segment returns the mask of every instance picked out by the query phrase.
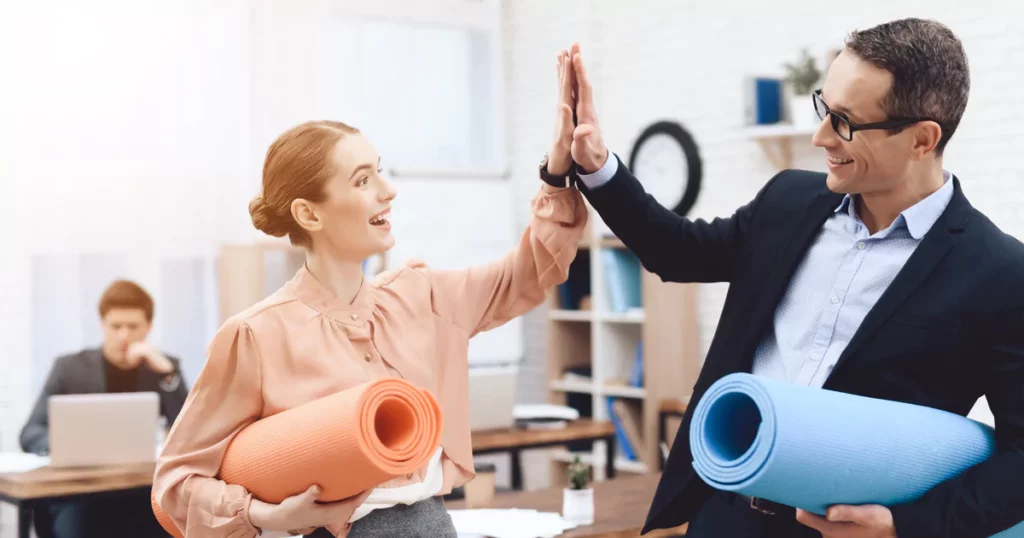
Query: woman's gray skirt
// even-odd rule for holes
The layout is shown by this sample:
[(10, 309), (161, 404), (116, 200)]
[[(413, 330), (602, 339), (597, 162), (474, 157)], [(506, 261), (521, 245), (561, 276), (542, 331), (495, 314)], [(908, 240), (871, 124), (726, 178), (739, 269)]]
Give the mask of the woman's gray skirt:
[[(457, 538), (457, 533), (441, 497), (434, 496), (411, 505), (400, 504), (384, 509), (374, 510), (353, 523), (347, 538)], [(306, 536), (309, 538), (333, 538), (326, 529), (319, 529), (312, 534)]]

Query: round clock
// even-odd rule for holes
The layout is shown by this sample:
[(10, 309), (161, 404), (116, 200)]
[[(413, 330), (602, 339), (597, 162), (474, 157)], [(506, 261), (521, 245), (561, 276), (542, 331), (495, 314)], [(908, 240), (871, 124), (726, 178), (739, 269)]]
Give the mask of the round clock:
[(681, 216), (685, 216), (695, 203), (700, 188), (702, 167), (696, 144), (691, 135), (678, 123), (662, 121), (651, 125), (642, 132), (634, 145), (629, 164), (630, 171), (640, 180), (646, 191), (650, 194), (662, 205)]

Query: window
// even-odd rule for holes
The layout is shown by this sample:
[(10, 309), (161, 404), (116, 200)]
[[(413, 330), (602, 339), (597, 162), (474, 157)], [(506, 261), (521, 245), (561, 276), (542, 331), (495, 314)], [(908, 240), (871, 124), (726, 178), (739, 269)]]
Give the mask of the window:
[(500, 6), (496, 0), (385, 0), (363, 3), (336, 1), (324, 4), (256, 3), (251, 27), (255, 125), (260, 153), (282, 130), (303, 120), (326, 118), (336, 119), (357, 126), (376, 146), (388, 168), (420, 171), (435, 175), (495, 175), (504, 170), (503, 131), (504, 108), (501, 83)]

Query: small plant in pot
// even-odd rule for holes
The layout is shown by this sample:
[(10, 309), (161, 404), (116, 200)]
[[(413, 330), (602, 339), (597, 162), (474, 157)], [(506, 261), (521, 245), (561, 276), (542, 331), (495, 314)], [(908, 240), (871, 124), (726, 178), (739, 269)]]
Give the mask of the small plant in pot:
[(578, 454), (568, 468), (568, 477), (569, 487), (563, 490), (563, 518), (567, 521), (582, 525), (588, 525), (593, 523), (594, 515), (594, 508), (593, 489), (589, 487), (590, 481), (590, 466), (582, 462)]
[(819, 121), (813, 107), (811, 94), (822, 75), (815, 59), (808, 53), (807, 49), (803, 49), (800, 59), (794, 63), (785, 63), (787, 74), (784, 80), (790, 86), (792, 94), (789, 100), (790, 116), (794, 125), (803, 126), (816, 125)]

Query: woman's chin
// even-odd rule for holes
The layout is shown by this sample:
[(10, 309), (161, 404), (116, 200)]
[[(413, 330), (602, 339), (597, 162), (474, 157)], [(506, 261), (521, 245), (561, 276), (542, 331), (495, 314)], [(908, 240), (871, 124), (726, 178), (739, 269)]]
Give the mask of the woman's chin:
[(385, 237), (381, 238), (379, 248), (374, 254), (379, 254), (387, 251), (393, 248), (395, 244), (395, 239), (393, 235), (389, 232)]

